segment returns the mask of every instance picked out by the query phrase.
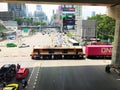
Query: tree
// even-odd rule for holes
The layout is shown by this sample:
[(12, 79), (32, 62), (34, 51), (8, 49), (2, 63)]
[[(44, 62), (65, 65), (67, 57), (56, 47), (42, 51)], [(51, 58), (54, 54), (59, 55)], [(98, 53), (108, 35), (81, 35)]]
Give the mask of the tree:
[(36, 30), (35, 29), (31, 29), (32, 36), (34, 33), (35, 35)]
[(42, 22), (33, 22), (33, 24), (37, 26), (42, 24), (40, 23)]
[(101, 39), (108, 40), (109, 38), (112, 42), (114, 38), (115, 24), (115, 19), (114, 19), (110, 17), (105, 15), (101, 15), (97, 14), (97, 15), (90, 17), (88, 17), (88, 20), (96, 20), (97, 22), (96, 28), (97, 30), (97, 37)]
[(24, 20), (22, 19), (24, 18), (16, 18), (15, 21), (17, 21), (18, 25), (22, 25)]
[(18, 17), (20, 18), (16, 18), (15, 21), (17, 21), (18, 25), (22, 25), (24, 23), (26, 25), (31, 25), (33, 21), (32, 18), (24, 18)]

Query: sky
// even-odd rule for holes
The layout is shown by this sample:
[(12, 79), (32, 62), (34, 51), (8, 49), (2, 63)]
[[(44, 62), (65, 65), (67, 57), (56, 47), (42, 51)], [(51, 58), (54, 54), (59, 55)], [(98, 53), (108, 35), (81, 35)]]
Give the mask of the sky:
[[(97, 14), (105, 14), (106, 12), (106, 7), (104, 6), (105, 7), (101, 6), (83, 6), (82, 8), (82, 12), (83, 16), (82, 17), (83, 19), (87, 19), (87, 17), (93, 15), (91, 14), (93, 11)], [(52, 5), (42, 4), (42, 10), (45, 12), (49, 19), (50, 19), (51, 15), (52, 17), (53, 10), (55, 10), (55, 12), (58, 7), (58, 5)], [(7, 11), (7, 4), (5, 3), (0, 3), (0, 11)], [(28, 3), (29, 8), (28, 6), (29, 10), (28, 11), (30, 12), (35, 10), (36, 8), (34, 4), (33, 5), (29, 4)]]
[(104, 6), (83, 6), (82, 9), (83, 9), (82, 12), (83, 15), (82, 18), (87, 19), (88, 16), (92, 16), (92, 12), (95, 12), (95, 14), (106, 14), (107, 12), (106, 11), (106, 7)]
[[(51, 15), (52, 17), (53, 11), (53, 10), (56, 11), (56, 8), (57, 10), (59, 5), (54, 5), (42, 4), (42, 10), (45, 12), (49, 19), (50, 20)], [(32, 4), (27, 4), (28, 8), (28, 10), (30, 13), (32, 9), (33, 12), (36, 8), (36, 5)], [(49, 16), (50, 16), (50, 17), (49, 18)]]

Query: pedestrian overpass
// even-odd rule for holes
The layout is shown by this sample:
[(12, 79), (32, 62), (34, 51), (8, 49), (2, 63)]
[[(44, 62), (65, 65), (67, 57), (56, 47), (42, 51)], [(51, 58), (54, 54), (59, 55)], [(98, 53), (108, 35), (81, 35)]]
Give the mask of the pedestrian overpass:
[(36, 4), (40, 3), (38, 4), (68, 4), (79, 5), (83, 5), (98, 6), (107, 6), (108, 12), (108, 16), (110, 16), (116, 19), (116, 23), (115, 32), (114, 40), (115, 44), (113, 50), (112, 60), (112, 64), (116, 65), (116, 66), (120, 67), (120, 0), (51, 0), (53, 1), (49, 0), (0, 0), (0, 2), (5, 2), (14, 3), (12, 2), (17, 3), (29, 3), (34, 4), (32, 3)]

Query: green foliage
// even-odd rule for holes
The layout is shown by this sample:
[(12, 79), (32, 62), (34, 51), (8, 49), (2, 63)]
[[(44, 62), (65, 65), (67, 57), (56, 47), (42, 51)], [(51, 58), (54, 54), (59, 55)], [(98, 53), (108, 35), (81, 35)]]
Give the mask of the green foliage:
[(44, 22), (33, 22), (33, 19), (31, 18), (19, 18), (21, 17), (15, 19), (16, 22), (17, 20), (18, 25), (22, 25), (24, 23), (26, 25), (37, 25), (35, 26), (40, 25), (46, 25), (46, 23)]
[(31, 29), (32, 36), (34, 33), (35, 35), (36, 30), (35, 29)]
[(37, 26), (37, 25), (41, 25), (41, 23), (39, 22), (33, 22), (33, 24)]
[(15, 19), (16, 22), (17, 20), (18, 25), (22, 25), (24, 23), (26, 25), (28, 25), (32, 24), (32, 20), (33, 22), (32, 18), (19, 18), (21, 17)]
[(112, 42), (112, 45), (114, 45), (114, 42)]
[(9, 30), (6, 28), (6, 27), (1, 24), (0, 25), (0, 36), (1, 38), (3, 34), (1, 33), (6, 32)]
[(33, 22), (33, 24), (37, 26), (38, 25), (46, 25), (46, 23), (44, 22)]
[(67, 34), (68, 37), (72, 38), (72, 35), (69, 31)]
[(88, 43), (86, 40), (83, 45), (85, 46), (89, 44)]
[(23, 18), (16, 18), (15, 21), (17, 21), (18, 25), (22, 25), (23, 21), (24, 21)]
[(96, 29), (97, 27), (97, 37), (101, 39), (107, 39), (105, 40), (110, 39), (112, 41), (114, 37), (115, 25), (115, 19), (112, 18), (105, 15), (99, 15), (97, 14), (96, 16), (88, 17), (88, 20), (96, 20), (97, 22)]

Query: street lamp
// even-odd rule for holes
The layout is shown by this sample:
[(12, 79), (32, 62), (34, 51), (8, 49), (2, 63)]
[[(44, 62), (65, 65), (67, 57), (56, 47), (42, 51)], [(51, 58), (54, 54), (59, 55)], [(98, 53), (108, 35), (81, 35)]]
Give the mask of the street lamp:
[(41, 21), (41, 27), (40, 25), (41, 28), (41, 32), (42, 30), (42, 18)]

